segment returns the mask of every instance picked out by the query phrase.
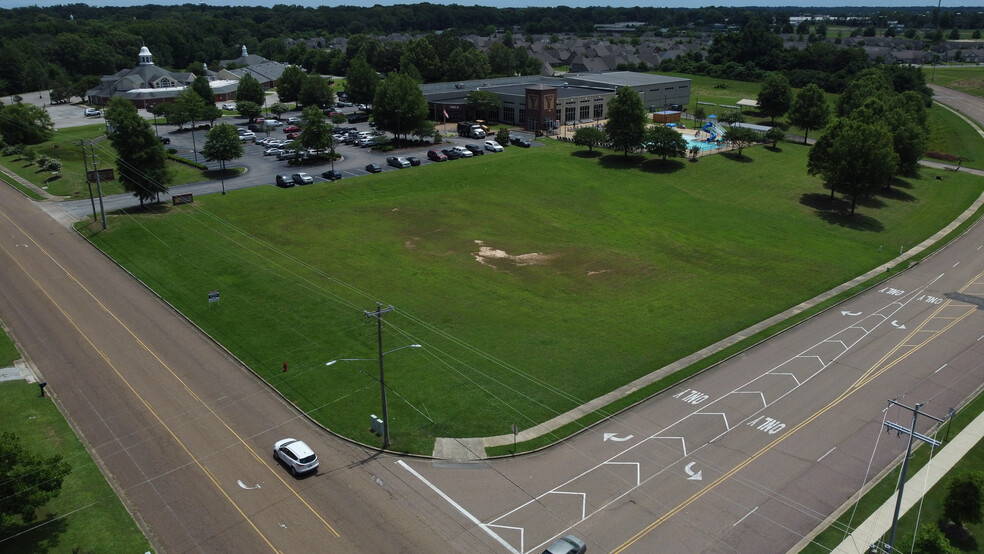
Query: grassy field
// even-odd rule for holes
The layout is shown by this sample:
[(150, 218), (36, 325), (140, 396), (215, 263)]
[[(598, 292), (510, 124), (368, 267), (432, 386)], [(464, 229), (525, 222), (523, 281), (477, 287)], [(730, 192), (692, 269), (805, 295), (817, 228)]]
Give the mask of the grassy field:
[(984, 97), (984, 66), (938, 66), (934, 69), (930, 66), (923, 68), (927, 83), (954, 89), (969, 94), (980, 97)]
[(21, 358), (21, 356), (17, 350), (12, 340), (8, 337), (6, 333), (0, 332), (0, 368), (10, 367), (13, 362)]
[[(60, 494), (38, 510), (35, 521), (15, 525), (0, 537), (0, 547), (6, 552), (102, 552), (137, 553), (150, 551), (150, 545), (71, 428), (49, 398), (40, 398), (38, 386), (21, 381), (0, 382), (0, 429), (19, 435), (29, 447), (45, 456), (60, 454), (72, 465), (72, 472), (66, 477)], [(0, 348), (0, 355), (7, 351)], [(10, 341), (1, 333), (3, 340)]]
[[(565, 143), (551, 141), (536, 150), (509, 149), (502, 154), (296, 189), (254, 188), (223, 197), (212, 196), (170, 213), (117, 216), (107, 232), (92, 232), (92, 240), (213, 335), (305, 411), (340, 433), (371, 443), (365, 419), (380, 407), (374, 362), (325, 363), (336, 358), (374, 358), (376, 328), (362, 315), (379, 301), (398, 308), (384, 318), (384, 350), (416, 342), (425, 345), (386, 356), (392, 434), (395, 449), (430, 453), (434, 436), (477, 436), (506, 433), (513, 422), (526, 429), (876, 266), (935, 232), (981, 193), (982, 183), (968, 175), (947, 173), (942, 183), (925, 170), (921, 179), (902, 179), (888, 194), (875, 196), (853, 219), (829, 209), (821, 182), (805, 174), (806, 149), (786, 143), (779, 152), (760, 147), (747, 150), (743, 159), (717, 154), (690, 165), (614, 155), (586, 156)], [(221, 290), (221, 303), (208, 307), (207, 291)], [(279, 371), (286, 360), (292, 371)]]
[[(944, 107), (934, 104), (930, 111), (929, 126), (930, 130), (927, 151), (937, 151), (952, 154), (962, 158), (961, 165), (965, 167), (984, 169), (984, 146), (976, 129), (965, 123), (960, 117)], [(953, 163), (926, 157), (927, 160), (945, 163)]]

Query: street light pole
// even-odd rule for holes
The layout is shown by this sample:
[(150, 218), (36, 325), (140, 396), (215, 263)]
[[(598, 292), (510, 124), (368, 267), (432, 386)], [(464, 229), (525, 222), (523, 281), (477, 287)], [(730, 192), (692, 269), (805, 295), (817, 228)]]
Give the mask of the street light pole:
[(378, 351), (378, 358), (380, 378), (382, 408), (383, 428), (383, 448), (389, 447), (390, 442), (387, 401), (383, 359), (384, 355), (383, 348), (381, 322), (384, 314), (394, 310), (393, 306), (384, 309), (381, 304), (377, 302), (377, 310), (373, 312), (366, 311), (364, 315), (368, 318), (375, 317), (377, 321)]

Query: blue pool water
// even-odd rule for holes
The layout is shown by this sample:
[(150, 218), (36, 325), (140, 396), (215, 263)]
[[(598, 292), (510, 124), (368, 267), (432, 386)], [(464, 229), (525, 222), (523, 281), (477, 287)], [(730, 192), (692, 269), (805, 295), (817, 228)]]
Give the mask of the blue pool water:
[(691, 137), (686, 137), (688, 145), (688, 150), (694, 146), (696, 146), (702, 150), (709, 150), (716, 149), (720, 147), (717, 143), (708, 143), (703, 141), (699, 139), (695, 139)]

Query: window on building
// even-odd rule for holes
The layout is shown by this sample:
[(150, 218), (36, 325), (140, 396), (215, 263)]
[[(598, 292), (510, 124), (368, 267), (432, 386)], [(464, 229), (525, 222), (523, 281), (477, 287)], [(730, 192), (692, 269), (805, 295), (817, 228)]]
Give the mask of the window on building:
[(518, 118), (514, 121), (518, 124), (521, 124), (525, 119), (526, 115), (526, 111), (524, 108), (520, 108), (518, 112)]
[(594, 112), (593, 117), (596, 119), (600, 119), (603, 117), (604, 109), (604, 103), (598, 103), (594, 105)]
[(503, 118), (504, 122), (510, 123), (514, 124), (516, 122), (515, 117), (515, 108), (511, 107), (503, 107)]
[(575, 120), (576, 116), (576, 110), (575, 106), (565, 106), (565, 111), (564, 122), (571, 122)]
[(590, 114), (591, 105), (581, 105), (579, 112), (579, 118), (582, 120), (590, 119), (591, 115)]

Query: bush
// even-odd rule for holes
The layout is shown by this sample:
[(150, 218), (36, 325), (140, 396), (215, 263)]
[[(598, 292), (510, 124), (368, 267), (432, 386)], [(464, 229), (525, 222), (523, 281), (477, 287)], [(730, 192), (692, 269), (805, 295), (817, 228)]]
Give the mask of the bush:
[(51, 157), (43, 167), (46, 171), (57, 172), (61, 171), (63, 164), (60, 160)]
[(37, 153), (33, 149), (29, 147), (24, 147), (20, 153), (22, 159), (33, 163), (37, 157)]
[(960, 157), (953, 154), (947, 152), (935, 151), (927, 151), (925, 155), (930, 158), (953, 162), (960, 160)]
[(48, 163), (52, 159), (45, 154), (41, 154), (37, 156), (35, 162), (39, 168), (44, 169)]

